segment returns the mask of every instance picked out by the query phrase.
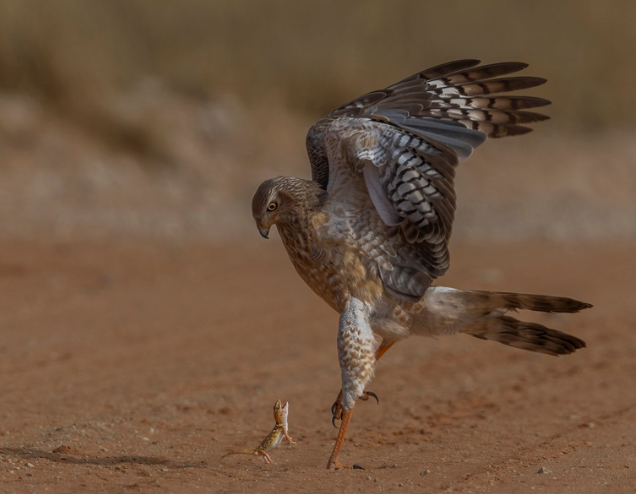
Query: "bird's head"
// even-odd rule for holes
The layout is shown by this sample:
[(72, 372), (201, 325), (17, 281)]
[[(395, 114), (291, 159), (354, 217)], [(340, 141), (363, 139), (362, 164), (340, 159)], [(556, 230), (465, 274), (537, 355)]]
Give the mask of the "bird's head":
[(265, 238), (268, 238), (270, 228), (288, 215), (293, 205), (293, 198), (286, 191), (284, 177), (277, 177), (264, 181), (258, 188), (253, 198), (252, 205), (252, 213), (260, 234)]
[(311, 181), (289, 177), (277, 177), (264, 181), (258, 188), (253, 198), (252, 205), (252, 213), (259, 232), (264, 238), (268, 238), (269, 230), (274, 224), (289, 223), (300, 213), (309, 211), (318, 204), (319, 199), (324, 193), (317, 183)]

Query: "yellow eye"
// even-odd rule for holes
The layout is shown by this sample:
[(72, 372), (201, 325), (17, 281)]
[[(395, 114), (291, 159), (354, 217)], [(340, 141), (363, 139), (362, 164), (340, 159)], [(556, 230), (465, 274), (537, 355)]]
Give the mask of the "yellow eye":
[(267, 210), (269, 211), (273, 211), (277, 209), (277, 204), (276, 202), (272, 202), (268, 205)]

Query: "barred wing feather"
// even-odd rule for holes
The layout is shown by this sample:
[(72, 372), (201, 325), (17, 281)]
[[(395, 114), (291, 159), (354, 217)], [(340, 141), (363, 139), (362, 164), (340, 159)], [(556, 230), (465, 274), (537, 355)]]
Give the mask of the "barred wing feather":
[[(533, 77), (507, 77), (527, 67), (525, 63), (509, 62), (479, 66), (478, 60), (459, 60), (424, 70), (384, 89), (370, 92), (345, 104), (315, 124), (307, 134), (307, 148), (311, 163), (313, 179), (330, 192), (330, 166), (352, 166), (363, 171), (361, 175), (378, 214), (386, 226), (387, 237), (400, 246), (398, 257), (391, 260), (392, 269), (379, 270), (385, 286), (400, 298), (413, 301), (421, 297), (433, 279), (444, 274), (449, 266), (448, 242), (451, 234), (456, 205), (454, 186), (455, 169), (458, 163), (467, 160), (475, 149), (489, 137), (500, 137), (524, 134), (532, 130), (525, 125), (547, 119), (544, 115), (527, 110), (548, 105), (550, 101), (540, 98), (497, 94), (535, 87), (544, 83), (545, 79)], [(342, 160), (330, 159), (330, 149), (325, 144), (327, 137), (344, 145), (351, 162), (343, 165)]]

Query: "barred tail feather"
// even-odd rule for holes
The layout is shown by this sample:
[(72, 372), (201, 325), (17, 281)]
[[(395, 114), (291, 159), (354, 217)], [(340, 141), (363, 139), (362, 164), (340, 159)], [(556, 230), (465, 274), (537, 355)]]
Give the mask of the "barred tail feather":
[[(435, 334), (465, 333), (481, 339), (495, 341), (517, 348), (556, 356), (571, 353), (586, 346), (583, 340), (560, 331), (548, 328), (540, 324), (521, 321), (506, 315), (506, 311), (527, 310), (552, 313), (575, 313), (593, 306), (570, 298), (542, 295), (466, 290), (459, 290), (443, 287), (435, 287), (428, 289), (420, 303), (415, 306), (414, 324), (419, 323)], [(420, 328), (414, 327), (415, 332)]]
[(543, 312), (566, 313), (575, 313), (587, 308), (592, 308), (591, 304), (565, 297), (531, 294), (523, 294), (507, 292), (497, 292), (470, 290), (460, 290), (461, 295), (468, 304), (485, 309), (492, 309), (515, 310), (519, 309)]
[(540, 324), (520, 321), (508, 316), (499, 316), (490, 319), (483, 329), (478, 332), (469, 332), (473, 336), (481, 339), (495, 341), (510, 346), (521, 349), (555, 356), (569, 354), (586, 346), (584, 341), (576, 337), (560, 331), (548, 328)]

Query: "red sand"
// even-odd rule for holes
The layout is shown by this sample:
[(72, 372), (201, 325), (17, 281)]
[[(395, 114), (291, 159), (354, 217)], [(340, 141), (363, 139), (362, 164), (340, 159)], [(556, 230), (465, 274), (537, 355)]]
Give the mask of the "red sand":
[[(0, 245), (0, 386), (2, 393), (0, 429), (0, 491), (5, 492), (314, 492), (396, 491), (612, 493), (636, 491), (636, 296), (633, 284), (636, 264), (633, 248), (611, 246), (565, 247), (548, 244), (481, 247), (454, 246), (452, 271), (438, 284), (467, 288), (533, 292), (570, 296), (595, 304), (594, 309), (572, 316), (540, 315), (534, 319), (584, 338), (589, 347), (568, 357), (551, 358), (460, 335), (437, 339), (413, 339), (397, 345), (382, 359), (370, 389), (380, 395), (380, 403), (359, 403), (342, 460), (366, 466), (366, 470), (328, 472), (324, 468), (336, 434), (329, 411), (340, 385), (335, 342), (338, 316), (302, 284), (277, 241), (261, 242), (255, 231), (251, 250), (195, 244), (172, 245), (143, 243), (71, 244), (4, 243)], [(290, 431), (297, 445), (284, 445), (270, 453), (276, 464), (268, 467), (257, 457), (237, 456), (219, 461), (225, 451), (256, 446), (273, 426), (271, 407), (277, 398), (290, 401)]]

